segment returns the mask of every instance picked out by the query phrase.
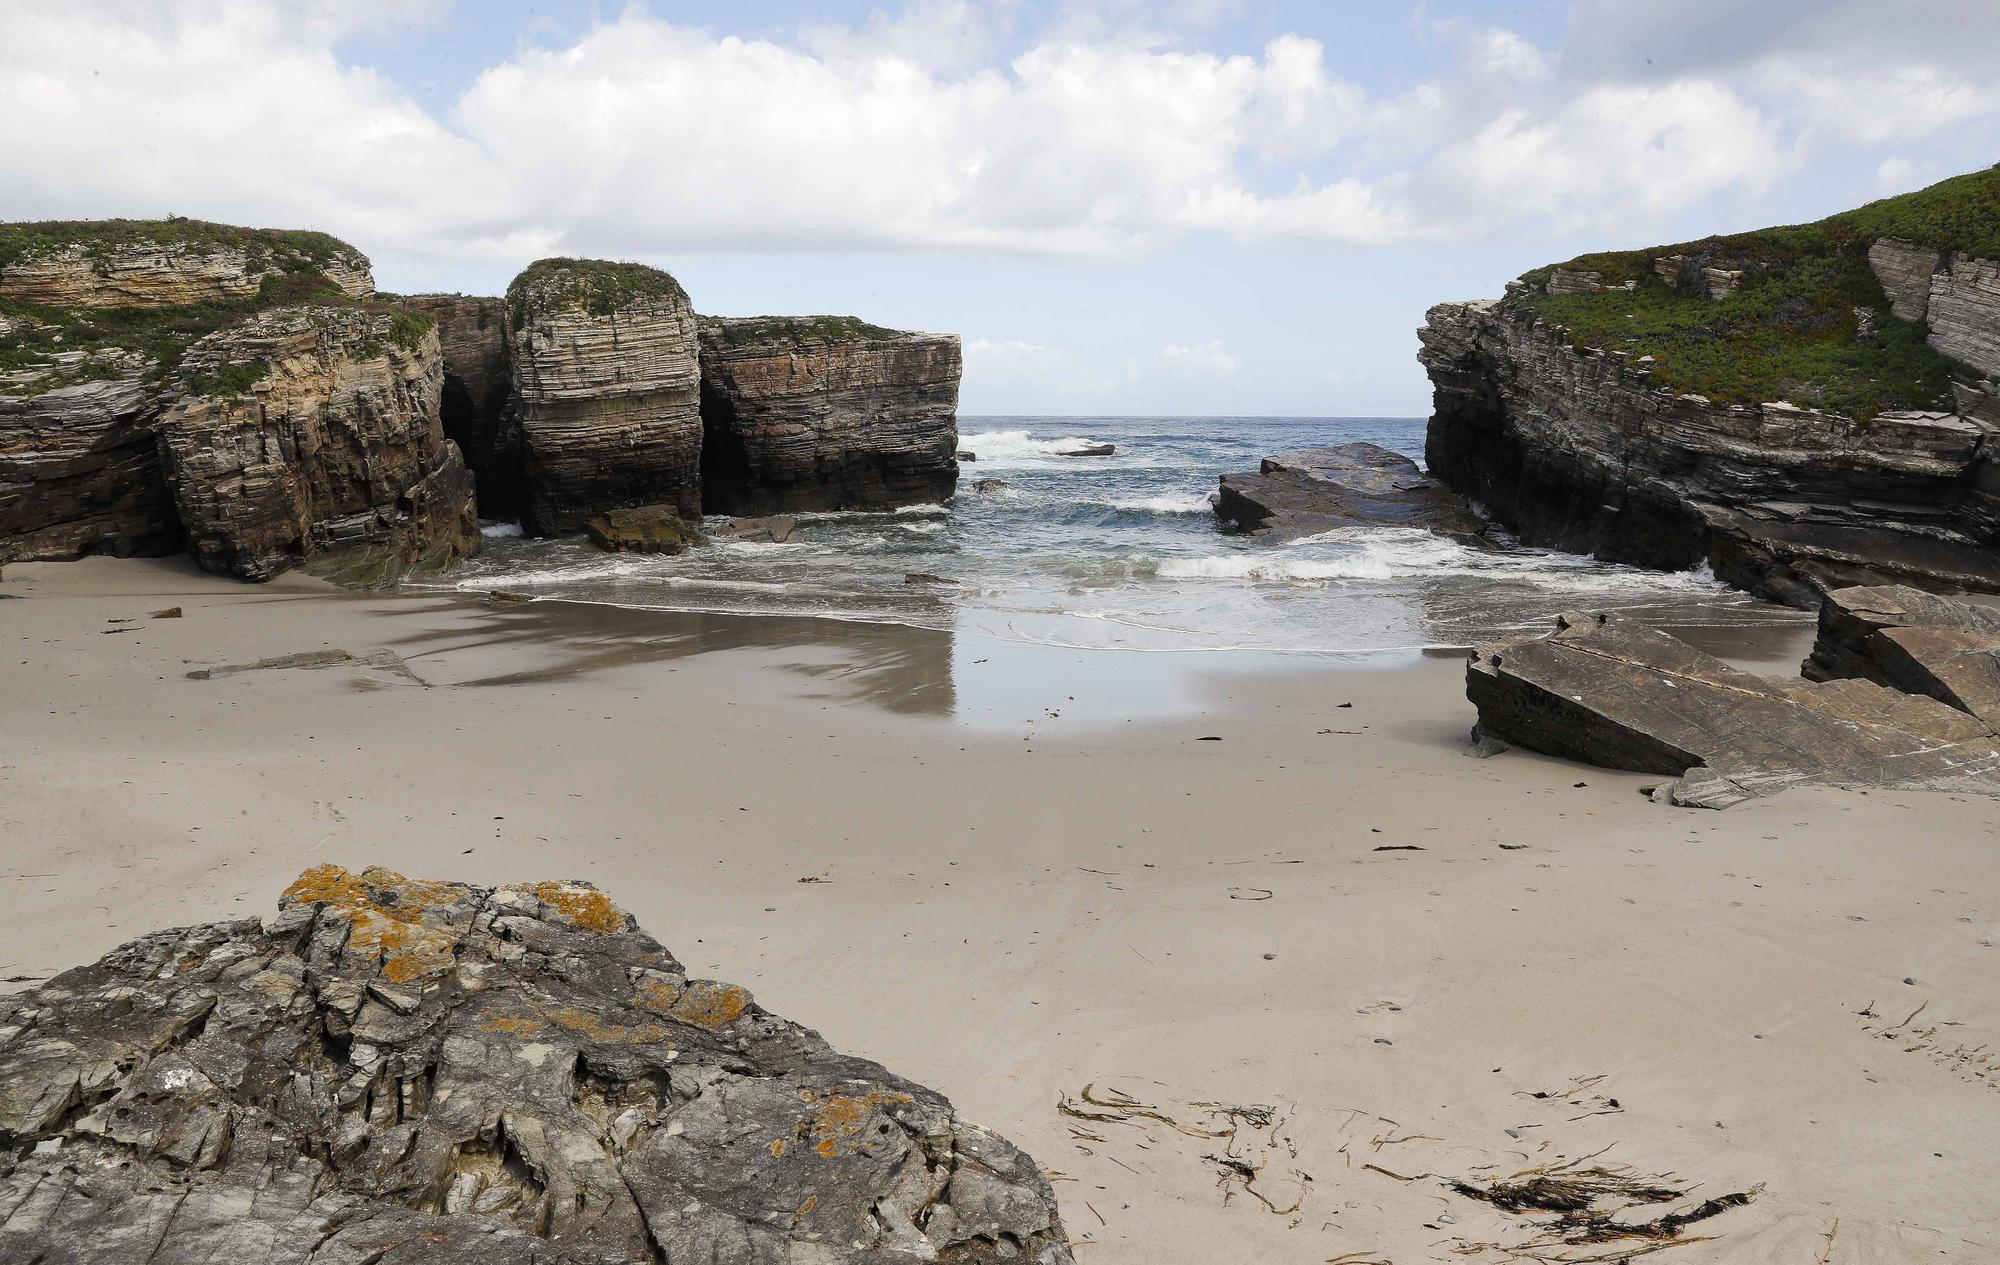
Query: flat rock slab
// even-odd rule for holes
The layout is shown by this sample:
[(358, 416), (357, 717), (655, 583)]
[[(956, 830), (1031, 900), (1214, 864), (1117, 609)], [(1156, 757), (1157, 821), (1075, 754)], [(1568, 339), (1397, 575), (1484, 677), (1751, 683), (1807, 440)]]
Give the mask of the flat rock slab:
[(1049, 1185), (1031, 1159), (999, 1137), (958, 1119), (947, 1100), (760, 1008), (740, 987), (689, 978), (680, 963), (596, 889), (571, 881), (489, 889), (324, 866), (306, 873), (280, 898), (280, 916), (156, 932), (16, 997), (0, 998), (0, 1260), (112, 1265), (281, 1262), (291, 1265), (724, 1265), (837, 1265), (848, 1262), (1067, 1265), (1073, 1260)]
[(1741, 671), (1662, 632), (1600, 614), (1564, 614), (1552, 634), (1476, 648), (1468, 663), (1467, 694), (1479, 711), (1479, 733), (1538, 751), (1611, 768), (1668, 775), (1676, 779), (1654, 793), (1677, 804), (1718, 808), (1797, 785), (1936, 790), (2000, 796), (2000, 740), (1977, 718), (1932, 697), (1908, 693), (1860, 677), (1826, 682), (1764, 677)]
[(674, 505), (652, 505), (610, 510), (590, 518), (584, 525), (586, 534), (598, 548), (608, 552), (652, 553), (673, 555), (683, 553), (700, 538), (698, 530), (687, 523)]
[(1856, 678), (1874, 681), (1906, 692), (1931, 696), (1979, 719), (1992, 730), (2000, 733), (2000, 607), (1947, 598), (1906, 586), (1864, 586), (1831, 591), (1823, 599), (1815, 645), (1801, 669), (1812, 680)]
[(1371, 443), (1353, 443), (1273, 455), (1263, 459), (1259, 472), (1223, 475), (1214, 505), (1218, 519), (1232, 528), (1282, 541), (1354, 526), (1397, 526), (1422, 528), (1465, 539), (1483, 538), (1486, 526), (1465, 500), (1426, 475), (1409, 458)]

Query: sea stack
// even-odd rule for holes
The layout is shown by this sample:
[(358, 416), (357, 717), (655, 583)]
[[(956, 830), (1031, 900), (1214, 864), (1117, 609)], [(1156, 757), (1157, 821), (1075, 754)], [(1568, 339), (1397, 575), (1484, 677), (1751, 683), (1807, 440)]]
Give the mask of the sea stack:
[(1978, 226), (2000, 193), (2000, 169), (1960, 177), (1808, 226), (1714, 238), (1655, 250), (1598, 255), (1525, 274), (1502, 299), (1437, 305), (1419, 334), (1436, 398), (1425, 451), (1431, 473), (1478, 502), (1525, 543), (1590, 553), (1602, 559), (1673, 570), (1708, 564), (1719, 578), (1774, 600), (1811, 609), (1829, 588), (1900, 582), (1939, 592), (2000, 591), (2000, 324), (2000, 243)]
[(703, 319), (701, 323), (701, 409), (704, 428), (703, 501), (708, 512), (742, 515), (820, 510), (884, 508), (941, 501), (953, 493), (958, 476), (956, 409), (963, 361), (957, 336), (896, 331), (848, 317), (822, 317)]
[(672, 276), (644, 265), (581, 259), (544, 259), (516, 276), (506, 293), (512, 348), (512, 393), (519, 420), (525, 525), (538, 535), (579, 531), (590, 517), (609, 509), (668, 503), (690, 518), (700, 513), (702, 427), (695, 318), (687, 294)]
[(445, 563), (476, 548), (470, 480), (438, 420), (439, 350), (430, 320), (377, 302), (367, 257), (324, 233), (253, 229), (174, 219), (0, 224), (0, 333), (12, 362), (0, 381), (0, 560), (71, 558), (90, 553), (159, 554), (190, 544), (201, 566), (243, 579), (260, 581), (304, 561), (361, 577), (389, 578), (413, 562)]

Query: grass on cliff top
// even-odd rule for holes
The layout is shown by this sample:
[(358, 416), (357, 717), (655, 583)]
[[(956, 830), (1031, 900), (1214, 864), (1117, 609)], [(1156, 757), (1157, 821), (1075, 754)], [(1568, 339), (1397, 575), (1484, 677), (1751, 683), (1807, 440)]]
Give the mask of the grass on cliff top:
[(819, 315), (795, 317), (700, 318), (702, 331), (716, 338), (722, 345), (732, 347), (789, 339), (793, 341), (821, 340), (830, 342), (863, 341), (901, 337), (905, 332), (876, 325), (852, 316)]
[(517, 327), (524, 323), (527, 303), (531, 293), (540, 301), (561, 305), (573, 304), (596, 316), (608, 316), (626, 305), (645, 298), (672, 297), (687, 302), (685, 290), (669, 273), (645, 265), (627, 262), (555, 257), (535, 261), (514, 278), (505, 292), (511, 316)]
[(123, 219), (0, 223), (0, 270), (23, 259), (39, 257), (81, 243), (90, 258), (106, 258), (115, 247), (134, 244), (181, 246), (203, 255), (226, 249), (243, 249), (254, 263), (273, 262), (283, 271), (316, 270), (340, 255), (361, 258), (359, 251), (331, 235), (314, 231), (246, 228), (178, 217), (159, 220)]
[[(176, 370), (189, 347), (205, 336), (274, 308), (302, 305), (353, 307), (389, 316), (388, 340), (405, 349), (414, 349), (434, 323), (428, 316), (373, 299), (353, 299), (320, 272), (304, 271), (267, 275), (256, 295), (239, 301), (211, 301), (179, 306), (70, 309), (0, 301), (0, 311), (15, 327), (0, 337), (0, 373), (52, 365), (61, 352), (137, 351), (154, 362), (146, 377), (162, 380)], [(39, 393), (59, 385), (118, 376), (109, 365), (89, 362), (6, 393)], [(364, 358), (381, 348), (362, 345), (355, 352)], [(236, 377), (224, 375), (221, 386), (233, 385)]]
[[(1880, 237), (1898, 237), (1932, 248), (2000, 259), (2000, 168), (1959, 177), (1806, 225), (1780, 227), (1637, 251), (1595, 253), (1529, 272), (1503, 306), (1528, 310), (1569, 329), (1573, 344), (1654, 356), (1657, 384), (1724, 403), (1754, 404), (1780, 400), (1866, 419), (1890, 410), (1952, 408), (1950, 381), (1978, 376), (1972, 369), (1930, 348), (1923, 326), (1892, 316), (1888, 299), (1867, 260), (1868, 247)], [(1559, 295), (1538, 292), (1556, 268), (1600, 273), (1606, 286), (1636, 281), (1635, 290)], [(1695, 287), (1703, 266), (1745, 273), (1736, 293), (1714, 302)], [(1654, 260), (1675, 254), (1686, 258), (1683, 287), (1671, 287), (1654, 272)], [(1873, 313), (1874, 335), (1859, 339), (1857, 308)]]

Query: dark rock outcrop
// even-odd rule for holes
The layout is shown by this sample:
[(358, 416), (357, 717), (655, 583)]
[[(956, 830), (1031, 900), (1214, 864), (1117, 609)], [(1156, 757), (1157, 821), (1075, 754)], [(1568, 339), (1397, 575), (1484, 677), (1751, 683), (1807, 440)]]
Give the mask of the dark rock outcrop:
[(419, 294), (399, 298), (398, 305), (433, 320), (438, 330), (444, 370), (439, 412), (445, 435), (457, 444), (476, 479), (480, 512), (486, 518), (517, 519), (523, 511), (525, 499), (518, 421), (510, 407), (512, 387), (511, 345), (505, 300), (452, 294)]
[(578, 531), (590, 516), (612, 509), (666, 503), (693, 518), (701, 513), (702, 418), (695, 318), (684, 289), (670, 275), (643, 265), (590, 260), (546, 259), (529, 266), (508, 287), (513, 395), (522, 445), (526, 527), (539, 535)]
[(1930, 696), (1972, 716), (2000, 734), (2000, 607), (1951, 600), (1905, 586), (1847, 588), (1829, 593), (1822, 605), (1814, 648), (1802, 667), (1803, 676), (1815, 681), (1861, 678), (1909, 693)]
[(1482, 538), (1485, 526), (1465, 500), (1422, 472), (1411, 459), (1371, 443), (1349, 443), (1264, 457), (1259, 473), (1222, 475), (1213, 509), (1220, 520), (1238, 531), (1263, 534), (1280, 541), (1355, 526), (1412, 526), (1463, 538)]
[(316, 554), (329, 569), (350, 564), (339, 556), (361, 550), (361, 566), (376, 582), (391, 579), (406, 565), (441, 566), (478, 550), (472, 481), (456, 447), (445, 439), (437, 416), (441, 369), (435, 330), (384, 312), (342, 306), (278, 308), (212, 334), (189, 350), (169, 388), (175, 398), (159, 425), (168, 478), (191, 551), (203, 568), (247, 580), (265, 580)]
[(609, 552), (681, 554), (699, 540), (699, 532), (682, 519), (676, 507), (667, 504), (611, 510), (592, 517), (585, 523), (585, 532), (597, 547)]
[(279, 916), (158, 932), (0, 1004), (0, 1259), (106, 1265), (207, 1265), (213, 1261), (518, 1265), (935, 1261), (947, 1265), (1066, 1265), (1072, 1259), (1050, 1187), (1031, 1159), (999, 1137), (959, 1119), (945, 1098), (865, 1060), (836, 1053), (815, 1033), (763, 1011), (740, 987), (690, 978), (680, 963), (591, 886), (565, 882), (485, 889), (326, 866), (307, 873), (281, 897)]
[(958, 337), (887, 330), (847, 317), (704, 319), (701, 324), (702, 410), (704, 424), (703, 499), (708, 512), (736, 514), (883, 508), (941, 501), (953, 492), (958, 475), (956, 410), (962, 363)]
[[(1967, 251), (2000, 246), (2000, 170), (1966, 177), (1811, 225), (1641, 252), (1586, 257), (1590, 265), (1541, 270), (1510, 284), (1506, 300), (1441, 304), (1428, 313), (1420, 356), (1436, 391), (1425, 456), (1431, 472), (1481, 505), (1525, 542), (1666, 570), (1708, 564), (1720, 579), (1778, 601), (1811, 608), (1828, 589), (1900, 582), (1939, 592), (2000, 591), (2000, 263)], [(1923, 246), (1884, 230), (1926, 225), (1944, 238)]]
[(1479, 713), (1478, 735), (1605, 767), (1668, 775), (1677, 779), (1654, 793), (1676, 804), (1718, 808), (1797, 785), (1934, 790), (2000, 796), (2000, 740), (1987, 722), (1941, 700), (1857, 678), (1826, 681), (1768, 678), (1741, 671), (1666, 634), (1600, 614), (1563, 615), (1554, 634), (1478, 647), (1468, 662), (1467, 693)]
[(798, 528), (799, 520), (795, 515), (781, 514), (766, 516), (734, 519), (714, 529), (712, 534), (719, 537), (765, 543), (788, 543)]

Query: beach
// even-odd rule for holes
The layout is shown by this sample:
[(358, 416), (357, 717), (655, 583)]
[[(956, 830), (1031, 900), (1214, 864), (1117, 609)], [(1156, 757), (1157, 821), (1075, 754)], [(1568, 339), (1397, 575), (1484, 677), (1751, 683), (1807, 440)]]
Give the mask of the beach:
[[(949, 1096), (964, 1115), (1018, 1142), (1050, 1172), (1081, 1262), (1506, 1260), (1533, 1237), (1533, 1223), (1448, 1186), (1580, 1158), (1674, 1179), (1688, 1199), (1754, 1195), (1689, 1229), (1674, 1261), (1988, 1262), (2000, 1254), (2000, 1026), (2000, 824), (1986, 799), (1800, 789), (1721, 812), (1669, 808), (1640, 794), (1656, 780), (1517, 752), (1470, 758), (1460, 655), (1297, 656), (1073, 650), (897, 625), (340, 591), (297, 573), (248, 587), (167, 560), (7, 566), (0, 580), (0, 972), (18, 989), (159, 927), (272, 914), (278, 893), (306, 867), (328, 863), (485, 884), (571, 877), (598, 884), (696, 973), (745, 985), (761, 1004)], [(1794, 673), (1810, 627), (1736, 630), (1728, 650), (1772, 673)], [(216, 672), (291, 655), (310, 665)]]

